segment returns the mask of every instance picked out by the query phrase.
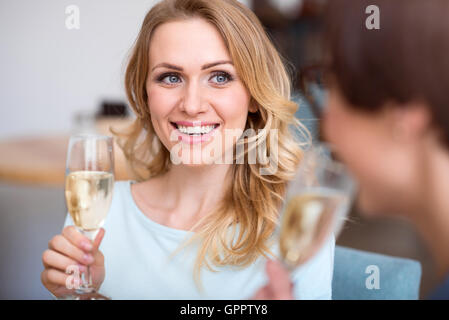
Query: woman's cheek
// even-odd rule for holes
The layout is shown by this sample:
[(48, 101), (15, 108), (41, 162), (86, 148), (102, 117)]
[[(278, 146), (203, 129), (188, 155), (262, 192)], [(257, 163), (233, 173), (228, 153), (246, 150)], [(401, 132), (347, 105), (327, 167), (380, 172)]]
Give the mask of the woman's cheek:
[(168, 90), (164, 88), (156, 88), (148, 91), (148, 106), (150, 109), (151, 114), (153, 114), (159, 117), (164, 117), (168, 115), (170, 111), (176, 104), (177, 98), (174, 92), (168, 92)]
[(224, 94), (222, 96), (218, 96), (214, 99), (215, 111), (221, 119), (225, 122), (225, 126), (230, 129), (233, 128), (244, 128), (245, 126), (248, 112), (250, 99), (247, 95), (241, 92)]

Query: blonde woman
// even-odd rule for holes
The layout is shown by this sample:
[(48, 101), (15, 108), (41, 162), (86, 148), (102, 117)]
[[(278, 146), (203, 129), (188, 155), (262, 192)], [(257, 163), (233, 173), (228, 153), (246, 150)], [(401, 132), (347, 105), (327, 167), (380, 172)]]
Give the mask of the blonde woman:
[[(291, 283), (283, 277), (276, 282), (277, 273), (285, 273), (277, 262), (266, 265), (267, 260), (275, 256), (276, 246), (273, 235), (287, 182), (291, 179), (302, 156), (301, 146), (288, 128), (302, 126), (293, 116), (297, 107), (290, 99), (290, 81), (280, 57), (254, 14), (236, 0), (171, 0), (159, 2), (146, 15), (129, 61), (125, 78), (126, 91), (131, 105), (137, 117), (129, 132), (116, 133), (136, 180), (116, 182), (111, 208), (104, 226), (92, 246), (77, 232), (68, 215), (63, 231), (49, 242), (49, 248), (43, 255), (44, 270), (41, 281), (52, 294), (58, 296), (68, 293), (65, 284), (68, 275), (63, 272), (69, 265), (92, 266), (94, 287), (114, 299), (229, 299), (268, 298), (331, 299), (334, 240), (329, 241), (314, 259), (291, 274)], [(256, 149), (258, 154), (256, 161), (250, 161), (249, 154)], [(229, 134), (241, 133), (227, 145)], [(252, 130), (255, 135), (245, 134)]]

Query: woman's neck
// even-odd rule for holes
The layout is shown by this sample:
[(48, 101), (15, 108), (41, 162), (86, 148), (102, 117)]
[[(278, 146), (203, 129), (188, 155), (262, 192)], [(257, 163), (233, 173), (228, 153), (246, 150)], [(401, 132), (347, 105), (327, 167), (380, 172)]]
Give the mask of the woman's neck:
[(449, 275), (449, 152), (444, 148), (435, 142), (429, 149), (425, 150), (425, 158), (423, 167), (422, 184), (422, 198), (420, 202), (423, 204), (413, 215), (412, 219), (427, 243), (436, 261), (438, 276), (442, 278)]
[(195, 220), (207, 213), (215, 206), (222, 197), (225, 191), (225, 187), (230, 183), (229, 176), (231, 165), (221, 165), (187, 166), (183, 165), (173, 165), (167, 173), (163, 176), (164, 200), (169, 208), (173, 208), (173, 215), (182, 214), (182, 218)]

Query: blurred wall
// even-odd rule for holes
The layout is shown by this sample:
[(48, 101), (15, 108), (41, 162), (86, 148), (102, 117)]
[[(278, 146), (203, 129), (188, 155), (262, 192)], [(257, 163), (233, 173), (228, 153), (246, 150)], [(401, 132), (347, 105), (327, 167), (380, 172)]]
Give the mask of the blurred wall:
[[(71, 119), (74, 112), (84, 110), (93, 110), (103, 98), (126, 100), (122, 83), (125, 66), (125, 59), (137, 35), (146, 12), (158, 1), (154, 0), (28, 0), (0, 0), (0, 39), (1, 43), (0, 60), (0, 139), (17, 135), (42, 134), (69, 131), (72, 124)], [(65, 11), (68, 5), (77, 5), (80, 11), (80, 30), (66, 28), (66, 19), (69, 15)], [(241, 1), (248, 5), (252, 1)]]
[[(102, 98), (125, 99), (122, 82), (125, 65), (125, 58), (137, 35), (145, 14), (157, 1), (153, 0), (70, 0), (0, 0), (0, 38), (1, 42), (0, 59), (0, 138), (17, 135), (66, 131), (70, 129), (73, 112), (81, 110), (91, 110), (96, 107)], [(80, 12), (80, 30), (66, 28), (66, 18), (70, 15), (65, 12), (68, 5), (78, 5)]]

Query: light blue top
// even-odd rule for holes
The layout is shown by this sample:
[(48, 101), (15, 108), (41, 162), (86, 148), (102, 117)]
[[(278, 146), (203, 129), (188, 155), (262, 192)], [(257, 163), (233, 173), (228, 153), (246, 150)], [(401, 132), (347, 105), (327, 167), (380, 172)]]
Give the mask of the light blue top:
[[(202, 291), (194, 284), (193, 269), (196, 253), (194, 247), (188, 247), (170, 259), (170, 255), (191, 232), (175, 229), (159, 224), (151, 220), (138, 208), (133, 199), (130, 188), (132, 181), (117, 181), (114, 186), (114, 192), (111, 207), (103, 227), (106, 232), (99, 249), (104, 253), (106, 274), (100, 292), (114, 299), (248, 299), (260, 288), (266, 284), (267, 278), (264, 270), (266, 259), (262, 257), (246, 268), (231, 266), (216, 268), (217, 272), (212, 272), (205, 268), (201, 271)], [(331, 299), (335, 238), (331, 237), (315, 257), (292, 273), (295, 299)], [(68, 214), (64, 226), (73, 225), (72, 218)]]

